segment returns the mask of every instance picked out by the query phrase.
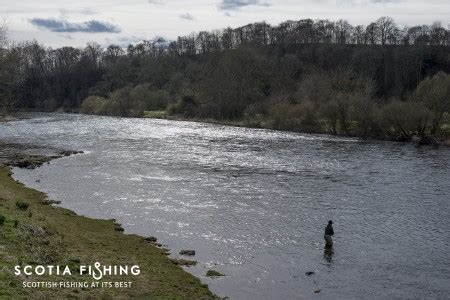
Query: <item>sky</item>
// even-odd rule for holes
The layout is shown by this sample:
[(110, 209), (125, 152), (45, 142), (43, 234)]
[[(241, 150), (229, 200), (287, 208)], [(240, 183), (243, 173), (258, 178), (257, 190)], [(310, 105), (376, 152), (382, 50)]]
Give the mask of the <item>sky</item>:
[(83, 0), (72, 1), (56, 0), (0, 0), (0, 18), (7, 26), (10, 40), (17, 42), (28, 40), (35, 40), (47, 46), (54, 47), (69, 46), (82, 47), (89, 42), (96, 42), (102, 45), (117, 44), (123, 46), (143, 40), (158, 37), (174, 39), (178, 36), (200, 31), (242, 26), (254, 22), (265, 21), (273, 25), (288, 20), (297, 20), (306, 18), (335, 20), (345, 19), (354, 25), (367, 24), (382, 16), (391, 16), (399, 26), (430, 24), (438, 20), (448, 29), (450, 22), (450, 0), (429, 0), (425, 1), (413, 0), (193, 0), (189, 1), (175, 0)]

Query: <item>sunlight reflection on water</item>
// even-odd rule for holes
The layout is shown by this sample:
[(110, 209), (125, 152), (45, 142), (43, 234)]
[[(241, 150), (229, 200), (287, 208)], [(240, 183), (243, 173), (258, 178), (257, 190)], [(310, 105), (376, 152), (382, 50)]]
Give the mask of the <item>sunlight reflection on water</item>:
[[(157, 237), (177, 254), (180, 249), (196, 249), (199, 265), (190, 269), (220, 295), (238, 299), (309, 298), (313, 295), (322, 298), (447, 297), (449, 292), (450, 264), (447, 253), (450, 236), (446, 222), (450, 215), (450, 149), (419, 148), (395, 143), (359, 141), (355, 139), (229, 127), (217, 125), (144, 119), (126, 119), (77, 115), (54, 115), (36, 114), (33, 118), (0, 125), (0, 139), (16, 142), (25, 142), (66, 149), (85, 150), (86, 154), (57, 160), (36, 170), (15, 169), (14, 177), (29, 185), (49, 193), (50, 198), (61, 200), (63, 206), (85, 215), (118, 220), (127, 232)], [(335, 220), (335, 252), (331, 255), (323, 252), (323, 230), (329, 218)], [(210, 267), (229, 276), (214, 280), (203, 276)], [(310, 277), (304, 274), (309, 270), (316, 272)], [(313, 294), (320, 287), (321, 294)]]

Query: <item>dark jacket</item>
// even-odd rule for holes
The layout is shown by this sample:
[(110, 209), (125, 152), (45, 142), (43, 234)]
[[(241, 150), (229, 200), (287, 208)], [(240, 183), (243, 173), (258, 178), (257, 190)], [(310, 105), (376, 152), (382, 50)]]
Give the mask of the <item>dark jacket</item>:
[(329, 235), (332, 236), (334, 235), (334, 231), (332, 225), (327, 225), (325, 229), (325, 235)]

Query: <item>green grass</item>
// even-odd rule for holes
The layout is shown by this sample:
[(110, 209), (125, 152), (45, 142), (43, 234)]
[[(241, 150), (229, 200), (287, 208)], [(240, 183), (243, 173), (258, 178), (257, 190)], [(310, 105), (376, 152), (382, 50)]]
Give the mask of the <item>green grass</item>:
[(156, 111), (144, 111), (144, 117), (146, 118), (150, 118), (165, 119), (167, 115), (167, 114), (166, 110), (158, 110)]
[[(165, 251), (147, 243), (141, 236), (124, 234), (115, 230), (116, 226), (112, 220), (99, 220), (78, 216), (72, 211), (46, 204), (46, 195), (38, 191), (28, 188), (10, 178), (10, 170), (1, 166), (0, 171), (0, 214), (5, 217), (4, 225), (0, 227), (0, 299), (39, 298), (119, 298), (142, 297), (155, 299), (210, 299), (215, 297), (201, 281), (173, 263), (167, 256)], [(73, 271), (79, 264), (92, 265), (97, 261), (105, 265), (140, 265), (141, 276), (123, 276), (111, 278), (105, 277), (101, 281), (133, 281), (133, 288), (115, 289), (89, 289), (24, 289), (21, 284), (25, 279), (33, 281), (94, 281), (91, 277), (79, 275), (74, 271), (71, 276), (58, 277), (45, 275), (27, 278), (14, 275), (14, 265), (69, 265)], [(27, 211), (16, 209), (16, 200), (29, 203)]]
[(28, 209), (29, 205), (30, 204), (24, 201), (19, 201), (19, 200), (15, 202), (16, 206), (17, 209), (22, 210), (24, 211)]

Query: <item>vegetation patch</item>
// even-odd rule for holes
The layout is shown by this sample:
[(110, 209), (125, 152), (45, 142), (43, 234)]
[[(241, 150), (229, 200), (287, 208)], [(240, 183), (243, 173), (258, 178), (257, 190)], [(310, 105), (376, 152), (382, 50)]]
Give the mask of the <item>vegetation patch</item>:
[(197, 261), (181, 259), (171, 259), (172, 263), (176, 264), (174, 265), (185, 266), (193, 266), (197, 265)]
[(27, 210), (29, 206), (29, 203), (27, 202), (18, 200), (18, 201), (15, 202), (16, 208), (23, 211)]
[(166, 110), (158, 110), (154, 111), (144, 111), (144, 117), (148, 118), (165, 119), (167, 115), (167, 114)]
[(45, 199), (41, 201), (40, 204), (42, 205), (46, 205), (61, 204), (61, 201), (51, 200)]
[(220, 273), (220, 272), (213, 270), (208, 270), (206, 274), (207, 277), (218, 277), (225, 276), (225, 275)]

